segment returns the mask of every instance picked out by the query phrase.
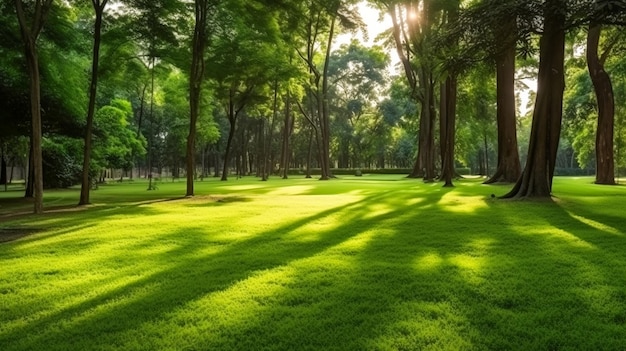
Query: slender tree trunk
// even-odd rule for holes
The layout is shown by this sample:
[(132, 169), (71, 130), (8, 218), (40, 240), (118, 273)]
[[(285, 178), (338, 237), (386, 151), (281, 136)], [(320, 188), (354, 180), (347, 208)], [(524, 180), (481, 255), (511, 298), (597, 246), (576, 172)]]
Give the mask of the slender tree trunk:
[(315, 128), (311, 128), (309, 135), (308, 151), (307, 155), (306, 174), (305, 178), (311, 178), (312, 176), (311, 172), (311, 168), (313, 149), (314, 129)]
[(80, 199), (78, 205), (85, 205), (90, 203), (90, 169), (92, 145), (92, 134), (94, 119), (98, 79), (99, 59), (103, 13), (108, 0), (91, 0), (95, 11), (94, 36), (92, 58), (92, 66), (87, 117), (87, 122), (86, 126), (84, 143), (83, 164)]
[(605, 57), (600, 58), (598, 54), (598, 49), (602, 28), (600, 24), (593, 24), (589, 26), (587, 41), (587, 63), (590, 75), (595, 91), (598, 107), (598, 117), (596, 139), (596, 184), (614, 185), (615, 181), (614, 174), (615, 172), (613, 148), (614, 126), (614, 117), (615, 111), (613, 90), (611, 80), (604, 68), (604, 61)]
[(186, 156), (186, 196), (194, 196), (195, 156), (195, 145), (198, 115), (200, 111), (200, 97), (204, 75), (204, 53), (207, 42), (207, 32), (208, 0), (194, 0), (195, 16), (195, 20), (194, 33), (192, 41), (192, 51), (191, 70), (189, 80), (190, 121), (189, 132), (187, 139)]
[(485, 172), (484, 174), (487, 178), (489, 175), (489, 169), (490, 171), (489, 162), (489, 153), (488, 140), (486, 130), (483, 134), (483, 144), (484, 154)]
[(289, 91), (287, 91), (287, 95), (285, 103), (285, 115), (284, 122), (282, 139), (281, 156), (281, 173), (283, 179), (288, 179), (290, 147), (290, 143), (289, 143), (292, 130), (291, 111), (291, 96)]
[(563, 94), (564, 90), (564, 53), (565, 35), (564, 26), (565, 20), (562, 10), (565, 6), (564, 0), (547, 0), (545, 6), (544, 33), (540, 42), (540, 61), (538, 77), (538, 87), (531, 131), (528, 153), (528, 158), (522, 175), (513, 188), (504, 198), (550, 198), (561, 127)]
[(434, 83), (432, 79), (432, 75), (429, 71), (427, 67), (422, 67), (420, 75), (421, 97), (420, 101), (422, 106), (420, 113), (420, 128), (418, 138), (418, 154), (412, 172), (408, 178), (422, 178), (426, 182), (432, 182), (435, 178), (435, 157), (434, 138), (435, 116), (436, 114), (434, 104), (435, 99), (434, 92)]
[(155, 62), (155, 58), (151, 56), (151, 84), (150, 111), (149, 113), (150, 117), (148, 143), (148, 148), (147, 171), (148, 175), (149, 183), (147, 190), (156, 190), (156, 188), (153, 184), (152, 167), (153, 146), (154, 142), (153, 138), (154, 134), (153, 132), (154, 108), (154, 86), (155, 74), (154, 70)]
[(43, 213), (43, 172), (42, 149), (42, 130), (41, 107), (40, 79), (38, 55), (36, 42), (42, 29), (53, 0), (37, 0), (34, 5), (35, 9), (33, 18), (30, 24), (27, 21), (22, 0), (15, 0), (15, 4), (21, 35), (24, 45), (24, 52), (29, 75), (30, 87), (30, 94), (32, 138), (32, 161), (31, 165), (33, 172), (33, 178), (32, 186), (34, 198), (34, 213), (39, 214)]
[(228, 118), (230, 127), (226, 146), (224, 154), (223, 167), (221, 179), (223, 181), (227, 181), (228, 175), (228, 168), (230, 155), (233, 141), (235, 133), (236, 121), (237, 115), (236, 117), (234, 102), (234, 98), (231, 93), (228, 110)]
[(0, 156), (0, 185), (7, 185), (8, 181), (7, 180), (7, 162), (5, 154), (5, 149), (4, 145), (1, 149)]
[(457, 79), (455, 73), (450, 73), (442, 87), (441, 108), (441, 119), (440, 123), (442, 164), (442, 170), (441, 179), (445, 182), (444, 187), (453, 187), (452, 179), (456, 175), (454, 164), (455, 130), (457, 93)]
[(329, 84), (329, 73), (330, 55), (332, 46), (331, 44), (334, 38), (335, 25), (336, 19), (336, 14), (333, 14), (329, 34), (323, 72), (322, 79), (322, 103), (321, 124), (320, 128), (321, 136), (321, 153), (320, 157), (321, 175), (321, 180), (327, 180), (333, 177), (330, 170), (331, 169), (330, 160), (330, 133)]
[(496, 57), (497, 77), (497, 118), (498, 140), (498, 159), (497, 168), (492, 177), (485, 182), (485, 184), (490, 184), (498, 182), (503, 182), (514, 183), (520, 178), (521, 170), (516, 133), (515, 78), (515, 44), (513, 41), (500, 56)]

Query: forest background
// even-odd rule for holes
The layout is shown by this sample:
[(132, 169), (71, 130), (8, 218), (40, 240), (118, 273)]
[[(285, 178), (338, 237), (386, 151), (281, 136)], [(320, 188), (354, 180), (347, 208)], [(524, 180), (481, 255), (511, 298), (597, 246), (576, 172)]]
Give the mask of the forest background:
[[(255, 175), (265, 180), (271, 175), (300, 174), (328, 179), (346, 172), (399, 172), (428, 182), (442, 179), (447, 186), (460, 174), (484, 175), (489, 181), (517, 183), (509, 196), (550, 196), (553, 175), (596, 175), (596, 183), (615, 184), (624, 170), (624, 105), (626, 90), (623, 30), (625, 1), (338, 1), (140, 0), (83, 2), (43, 0), (0, 4), (0, 105), (1, 184), (25, 180), (27, 197), (35, 197), (35, 212), (41, 212), (42, 189), (81, 185), (80, 205), (89, 203), (89, 190), (107, 179), (187, 177), (187, 195), (194, 195), (193, 182), (201, 178)], [(529, 89), (528, 82), (538, 82), (538, 91)], [(358, 32), (360, 40), (344, 40)]]

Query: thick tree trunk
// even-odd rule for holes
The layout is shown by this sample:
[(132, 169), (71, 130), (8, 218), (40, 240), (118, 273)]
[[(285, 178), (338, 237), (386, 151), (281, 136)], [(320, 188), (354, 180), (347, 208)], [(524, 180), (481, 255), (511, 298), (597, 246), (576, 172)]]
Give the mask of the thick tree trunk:
[(103, 13), (108, 0), (92, 0), (96, 17), (94, 25), (94, 36), (92, 56), (92, 67), (87, 117), (84, 143), (83, 166), (81, 184), (81, 191), (78, 205), (85, 205), (90, 203), (90, 190), (91, 186), (90, 173), (90, 169), (92, 145), (92, 134), (94, 119), (98, 79), (99, 59)]
[(497, 168), (492, 177), (484, 183), (489, 184), (500, 182), (514, 183), (520, 178), (521, 170), (516, 133), (515, 77), (515, 42), (507, 47), (503, 53), (496, 58), (497, 76), (497, 119), (498, 141), (498, 156)]
[(592, 24), (589, 28), (587, 40), (587, 63), (590, 75), (595, 91), (598, 107), (598, 116), (596, 140), (596, 184), (615, 185), (614, 171), (615, 172), (613, 147), (614, 125), (614, 116), (615, 112), (614, 97), (611, 80), (604, 68), (604, 63), (598, 54), (598, 47), (602, 29), (601, 25), (596, 24)]
[(563, 9), (565, 5), (563, 0), (547, 0), (545, 7), (544, 32), (540, 42), (540, 63), (538, 77), (538, 87), (530, 138), (527, 162), (521, 177), (517, 182), (514, 187), (504, 198), (550, 198), (561, 127), (563, 94), (564, 90), (564, 50), (565, 38)]

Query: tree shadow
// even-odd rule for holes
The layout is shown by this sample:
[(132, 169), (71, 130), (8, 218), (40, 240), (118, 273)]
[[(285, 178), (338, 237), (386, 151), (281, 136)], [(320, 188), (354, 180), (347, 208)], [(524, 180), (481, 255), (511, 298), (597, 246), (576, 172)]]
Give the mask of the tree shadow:
[[(624, 308), (610, 309), (626, 303), (625, 280), (621, 267), (626, 267), (624, 238), (589, 225), (571, 226), (573, 214), (606, 224), (607, 218), (577, 209), (565, 209), (557, 203), (502, 202), (489, 200), (486, 195), (467, 211), (450, 211), (456, 204), (445, 199), (452, 192), (477, 195), (461, 187), (441, 190), (397, 190), (369, 196), (276, 226), (237, 241), (222, 241), (194, 222), (171, 232), (149, 238), (100, 259), (118, 273), (105, 276), (96, 284), (113, 286), (67, 307), (0, 334), (0, 341), (17, 349), (36, 349), (48, 344), (67, 349), (88, 349), (97, 344), (119, 349), (153, 349), (157, 348), (234, 350), (255, 349), (361, 350), (366, 349), (618, 349), (626, 343)], [(169, 249), (141, 257), (145, 267), (151, 267), (147, 273), (135, 276), (136, 268), (122, 266), (129, 261), (127, 254), (171, 242)], [(340, 221), (308, 238), (301, 234), (300, 229), (313, 221)], [(158, 210), (131, 206), (126, 209), (111, 209), (109, 216), (130, 211), (130, 215), (158, 214)], [(76, 225), (79, 219), (67, 219), (64, 224)], [(439, 215), (445, 208), (450, 218)]]

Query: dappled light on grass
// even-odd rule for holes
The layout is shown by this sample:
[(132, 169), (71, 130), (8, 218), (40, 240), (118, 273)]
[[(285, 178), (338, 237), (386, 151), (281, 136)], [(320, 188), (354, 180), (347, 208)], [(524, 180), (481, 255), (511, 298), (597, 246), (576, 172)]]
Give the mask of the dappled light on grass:
[(272, 196), (273, 195), (298, 195), (305, 194), (313, 189), (313, 186), (307, 185), (301, 185), (299, 186), (288, 186), (282, 187), (272, 191), (268, 192), (268, 195)]
[[(544, 228), (540, 228), (534, 229), (528, 234), (533, 235), (537, 235), (544, 236), (555, 241), (561, 241), (566, 243), (570, 246), (580, 248), (591, 249), (595, 249), (594, 245), (580, 238), (565, 230), (560, 229), (551, 227), (546, 227)], [(548, 240), (545, 242), (550, 243)]]
[(460, 195), (454, 192), (448, 192), (442, 196), (440, 201), (436, 204), (441, 207), (442, 210), (457, 213), (472, 213), (478, 210), (487, 208), (487, 205), (485, 201), (485, 197), (481, 196), (468, 196)]
[(613, 227), (597, 221), (569, 212), (570, 216), (574, 219), (579, 221), (589, 226), (590, 227), (609, 234), (620, 236), (625, 236), (624, 232), (621, 231)]
[[(7, 227), (45, 228), (26, 237), (0, 245), (0, 271), (0, 342), (3, 350), (121, 350), (191, 349), (208, 350), (308, 350), (549, 349), (621, 349), (626, 343), (626, 274), (626, 240), (620, 228), (622, 196), (599, 198), (591, 192), (577, 198), (575, 181), (555, 179), (555, 187), (566, 189), (557, 202), (544, 203), (489, 200), (493, 188), (480, 185), (481, 179), (459, 180), (453, 189), (442, 189), (440, 185), (382, 175), (380, 181), (354, 179), (325, 181), (271, 179), (266, 183), (250, 177), (230, 182), (209, 181), (197, 183), (197, 197), (181, 198), (185, 183), (161, 183), (158, 191), (146, 193), (144, 183), (110, 185), (92, 193), (97, 205), (81, 212), (14, 218), (2, 224)], [(605, 207), (587, 206), (603, 199)]]

